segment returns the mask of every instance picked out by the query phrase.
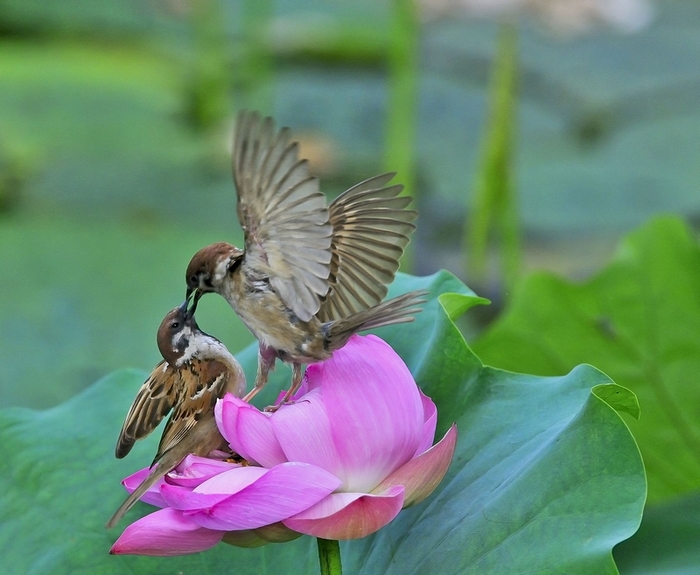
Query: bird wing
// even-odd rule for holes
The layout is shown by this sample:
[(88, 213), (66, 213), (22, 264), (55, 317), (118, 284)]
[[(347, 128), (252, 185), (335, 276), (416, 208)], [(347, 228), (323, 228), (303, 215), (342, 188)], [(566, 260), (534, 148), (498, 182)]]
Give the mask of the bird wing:
[(217, 399), (225, 394), (230, 374), (223, 363), (215, 360), (205, 360), (191, 359), (178, 370), (180, 391), (178, 400), (166, 425), (153, 463), (158, 461), (170, 450), (178, 444), (207, 413), (213, 409)]
[(239, 219), (245, 235), (245, 265), (269, 278), (271, 284), (287, 306), (303, 321), (307, 321), (319, 311), (321, 298), (327, 294), (331, 255), (331, 227), (325, 197), (319, 188), (318, 179), (309, 174), (308, 161), (298, 159), (298, 143), (291, 141), (289, 129), (283, 128), (277, 133), (272, 119), (268, 117), (263, 120), (257, 112), (241, 112), (237, 118), (233, 152), (233, 173), (238, 199), (237, 206)]
[(128, 454), (136, 441), (149, 435), (158, 425), (164, 416), (170, 412), (178, 396), (178, 378), (174, 369), (166, 361), (161, 361), (154, 369), (139, 390), (127, 414), (118, 439), (115, 452), (116, 458), (123, 458)]
[(415, 227), (413, 223), (417, 216), (417, 211), (406, 209), (411, 200), (409, 196), (399, 196), (404, 186), (398, 185), (385, 186), (396, 174), (388, 173), (371, 178), (352, 187), (336, 198), (330, 205), (330, 222), (333, 227), (331, 269), (329, 277), (329, 291), (322, 303), (318, 318), (323, 322), (345, 318), (369, 308), (383, 300), (399, 266), (399, 260)]

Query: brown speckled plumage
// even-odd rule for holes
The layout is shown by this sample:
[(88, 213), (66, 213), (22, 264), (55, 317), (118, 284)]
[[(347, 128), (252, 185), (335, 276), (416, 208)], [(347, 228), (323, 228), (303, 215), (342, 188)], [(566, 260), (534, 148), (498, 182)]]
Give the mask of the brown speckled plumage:
[(118, 438), (115, 453), (117, 458), (123, 458), (129, 453), (135, 442), (148, 436), (170, 412), (170, 416), (166, 424), (152, 466), (152, 471), (133, 493), (129, 495), (107, 524), (107, 528), (114, 526), (151, 485), (175, 467), (189, 454), (204, 456), (213, 450), (226, 445), (216, 425), (213, 409), (217, 399), (229, 391), (240, 397), (245, 391), (245, 378), (239, 364), (218, 340), (202, 332), (197, 325), (191, 312), (186, 312), (186, 304), (169, 312), (158, 330), (158, 346), (165, 359), (158, 364), (139, 390), (128, 412)]

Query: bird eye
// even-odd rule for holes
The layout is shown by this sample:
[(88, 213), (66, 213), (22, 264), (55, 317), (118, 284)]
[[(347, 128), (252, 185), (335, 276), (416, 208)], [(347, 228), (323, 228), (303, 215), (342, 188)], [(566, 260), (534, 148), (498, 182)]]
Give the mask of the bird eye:
[(180, 327), (180, 323), (177, 321), (175, 321), (171, 323), (171, 327), (172, 329), (176, 329)]
[(199, 284), (197, 275), (192, 275), (189, 280), (191, 285), (195, 285)]

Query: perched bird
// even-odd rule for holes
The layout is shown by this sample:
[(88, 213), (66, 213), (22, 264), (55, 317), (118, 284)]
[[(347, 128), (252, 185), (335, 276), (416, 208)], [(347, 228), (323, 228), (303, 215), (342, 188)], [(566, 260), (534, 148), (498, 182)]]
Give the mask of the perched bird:
[(380, 175), (362, 182), (347, 190), (327, 206), (317, 178), (310, 175), (307, 161), (298, 159), (298, 142), (293, 142), (287, 127), (276, 132), (272, 118), (261, 119), (258, 113), (242, 112), (236, 122), (233, 153), (233, 173), (237, 194), (237, 212), (244, 234), (244, 250), (224, 242), (208, 245), (193, 256), (186, 271), (187, 298), (214, 291), (224, 297), (259, 341), (258, 370), (254, 387), (244, 399), (249, 401), (265, 384), (277, 358), (292, 364), (293, 379), (284, 401), (288, 400), (302, 382), (301, 365), (327, 359), (356, 332), (386, 325), (412, 321), (425, 292), (413, 292), (381, 303), (399, 266), (399, 260), (409, 240), (417, 213), (407, 208), (411, 198), (399, 195), (404, 186), (387, 184), (395, 174)]
[(229, 391), (239, 397), (246, 392), (245, 376), (239, 363), (220, 341), (200, 330), (193, 316), (196, 305), (188, 312), (186, 303), (168, 313), (159, 327), (157, 338), (158, 347), (164, 359), (155, 368), (139, 390), (122, 426), (115, 452), (117, 458), (123, 458), (128, 454), (136, 441), (149, 435), (166, 415), (172, 411), (164, 430), (149, 474), (134, 492), (130, 494), (108, 522), (107, 528), (113, 527), (144, 493), (163, 476), (174, 468), (189, 454), (205, 456), (212, 450), (226, 446), (226, 442), (219, 432), (214, 417), (213, 409), (217, 399)]

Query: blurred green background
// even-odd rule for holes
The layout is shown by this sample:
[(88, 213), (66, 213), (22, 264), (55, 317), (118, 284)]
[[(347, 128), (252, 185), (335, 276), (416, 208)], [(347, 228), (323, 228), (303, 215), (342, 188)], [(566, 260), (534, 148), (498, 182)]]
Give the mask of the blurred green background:
[[(496, 242), (485, 246), (486, 269), (470, 274), (468, 225), (480, 209), (474, 191), (488, 187), (488, 157), (506, 158), (509, 177), (504, 212), (515, 243), (511, 280), (533, 269), (548, 269), (575, 279), (588, 277), (608, 260), (619, 237), (658, 212), (676, 212), (695, 223), (700, 212), (700, 8), (695, 0), (657, 2), (653, 21), (633, 35), (603, 27), (585, 35), (569, 36), (526, 17), (518, 20), (510, 60), (515, 70), (510, 93), (492, 72), (500, 44), (498, 23), (401, 1), (105, 0), (4, 0), (0, 10), (0, 404), (48, 408), (119, 367), (149, 369), (159, 360), (154, 333), (164, 314), (184, 299), (183, 272), (193, 252), (212, 241), (240, 241), (227, 147), (236, 109), (256, 108), (293, 128), (329, 196), (360, 180), (385, 170), (399, 170), (398, 181), (406, 182), (422, 216), (404, 269), (423, 275), (447, 267), (496, 304), (463, 328), (477, 333), (509, 297), (511, 284), (498, 261), (509, 256)], [(199, 324), (236, 351), (252, 340), (222, 299), (211, 297), (202, 301)], [(501, 141), (495, 103), (499, 88), (505, 96), (501, 110), (510, 110), (510, 132)]]

